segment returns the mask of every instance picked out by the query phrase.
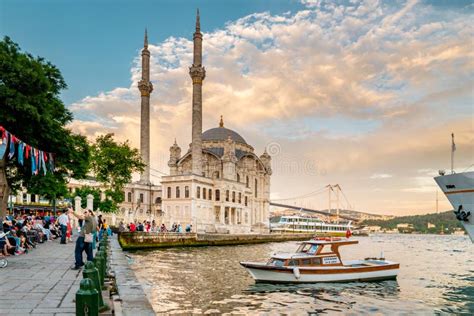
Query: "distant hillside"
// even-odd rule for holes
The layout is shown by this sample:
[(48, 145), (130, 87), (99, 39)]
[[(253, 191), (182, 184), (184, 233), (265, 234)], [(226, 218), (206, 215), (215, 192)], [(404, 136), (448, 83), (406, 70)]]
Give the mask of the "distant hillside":
[[(413, 224), (415, 231), (423, 233), (440, 233), (443, 229), (444, 233), (452, 233), (455, 228), (462, 228), (461, 224), (455, 217), (452, 211), (442, 212), (444, 213), (435, 214), (431, 214), (408, 216), (397, 217), (387, 220), (366, 220), (361, 223), (361, 225), (375, 226), (379, 226), (383, 229), (393, 229), (397, 228), (397, 224), (404, 224), (402, 223)], [(428, 223), (436, 225), (434, 227), (428, 228)]]

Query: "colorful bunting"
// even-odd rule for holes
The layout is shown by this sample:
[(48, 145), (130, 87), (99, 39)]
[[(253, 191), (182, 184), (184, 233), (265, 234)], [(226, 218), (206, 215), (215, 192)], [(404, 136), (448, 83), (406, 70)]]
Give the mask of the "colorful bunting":
[(8, 152), (7, 159), (12, 159), (16, 154), (18, 163), (24, 166), (24, 158), (31, 160), (31, 170), (33, 175), (36, 175), (40, 173), (42, 169), (44, 175), (46, 175), (47, 171), (54, 172), (54, 154), (45, 152), (37, 149), (25, 143), (12, 134), (7, 131), (4, 127), (0, 125), (0, 159), (3, 159), (6, 153)]

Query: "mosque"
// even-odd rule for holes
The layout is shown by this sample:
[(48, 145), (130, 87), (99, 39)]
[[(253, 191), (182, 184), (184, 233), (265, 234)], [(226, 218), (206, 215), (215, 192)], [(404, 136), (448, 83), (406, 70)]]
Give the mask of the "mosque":
[[(174, 223), (183, 225), (192, 224), (193, 230), (202, 233), (227, 233), (232, 234), (269, 231), (269, 200), (271, 171), (271, 158), (265, 150), (259, 157), (255, 152), (254, 148), (237, 132), (225, 127), (222, 116), (217, 127), (202, 132), (202, 118), (203, 112), (202, 89), (206, 71), (202, 64), (202, 44), (203, 38), (200, 28), (199, 11), (196, 18), (196, 27), (193, 38), (194, 48), (192, 65), (189, 69), (193, 87), (192, 104), (192, 140), (188, 151), (182, 151), (176, 142), (170, 147), (169, 175), (162, 177), (161, 186), (150, 184), (150, 95), (154, 89), (150, 79), (150, 53), (148, 49), (148, 41), (146, 31), (142, 58), (142, 77), (138, 84), (141, 95), (141, 116), (140, 149), (143, 161), (148, 165), (138, 181), (125, 187), (125, 201), (121, 206), (122, 215), (133, 213), (135, 218), (150, 218), (169, 227)], [(141, 205), (142, 212), (135, 213), (133, 203), (137, 208)]]

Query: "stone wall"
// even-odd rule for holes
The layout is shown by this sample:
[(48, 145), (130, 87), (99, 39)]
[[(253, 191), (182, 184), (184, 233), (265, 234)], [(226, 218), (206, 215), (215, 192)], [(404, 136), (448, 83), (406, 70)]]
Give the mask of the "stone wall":
[(263, 243), (274, 242), (295, 241), (300, 240), (308, 240), (312, 238), (314, 234), (244, 234), (240, 235), (218, 234), (173, 233), (163, 233), (128, 232), (119, 234), (119, 240), (120, 244), (124, 250), (148, 249), (159, 248), (198, 246), (220, 246)]

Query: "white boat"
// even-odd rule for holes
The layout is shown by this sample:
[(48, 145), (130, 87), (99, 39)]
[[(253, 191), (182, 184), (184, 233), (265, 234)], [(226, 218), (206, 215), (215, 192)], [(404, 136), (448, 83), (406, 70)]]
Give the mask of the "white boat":
[(472, 242), (474, 243), (474, 171), (460, 173), (456, 173), (445, 175), (444, 171), (440, 171), (440, 175), (434, 178), (440, 188), (446, 196), (454, 208), (454, 213), (456, 217), (463, 225)]
[(257, 282), (278, 283), (308, 283), (331, 282), (368, 281), (392, 279), (396, 278), (399, 271), (399, 263), (388, 261), (383, 258), (367, 258), (363, 260), (358, 260), (342, 261), (339, 251), (339, 247), (346, 245), (357, 244), (359, 241), (351, 241), (338, 239), (324, 238), (313, 239), (302, 243), (295, 253), (287, 253), (275, 254), (266, 262), (239, 262), (251, 275)]
[(292, 233), (313, 233), (319, 236), (325, 236), (342, 237), (347, 235), (347, 231), (352, 231), (353, 226), (351, 221), (337, 222), (338, 223), (325, 222), (316, 217), (293, 215), (295, 216), (282, 216), (277, 223), (271, 223), (271, 232)]

